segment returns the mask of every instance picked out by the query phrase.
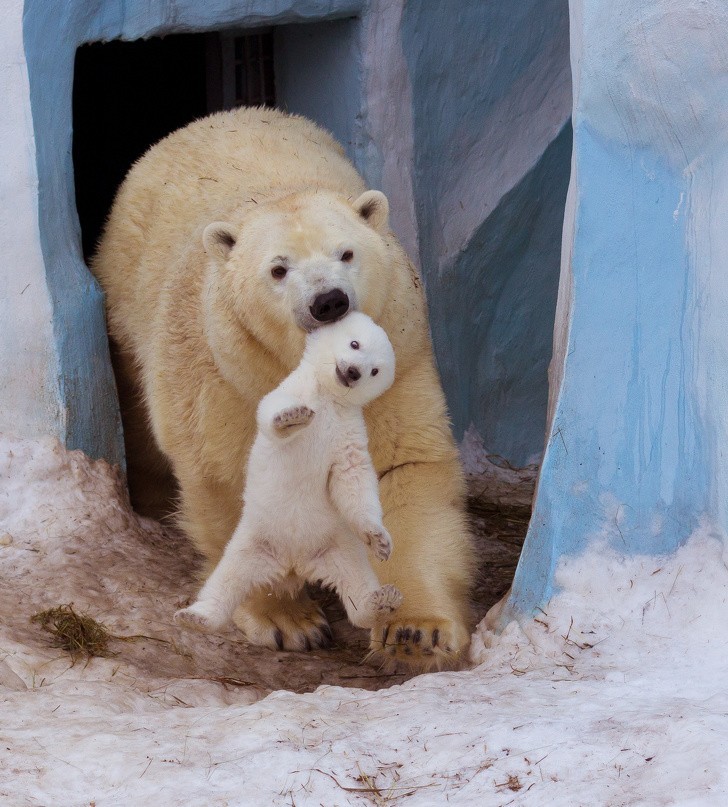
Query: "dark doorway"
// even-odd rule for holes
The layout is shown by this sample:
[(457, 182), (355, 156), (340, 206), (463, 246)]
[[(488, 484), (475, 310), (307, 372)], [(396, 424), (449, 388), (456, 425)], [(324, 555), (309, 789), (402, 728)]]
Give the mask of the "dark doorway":
[(206, 114), (235, 106), (251, 104), (274, 105), (275, 87), (273, 73), (273, 32), (268, 30), (245, 33), (206, 33), (179, 35), (128, 42), (117, 41), (84, 45), (76, 52), (73, 97), (73, 155), (77, 210), (81, 226), (84, 256), (87, 261), (93, 252), (116, 191), (130, 167), (150, 146), (173, 131)]

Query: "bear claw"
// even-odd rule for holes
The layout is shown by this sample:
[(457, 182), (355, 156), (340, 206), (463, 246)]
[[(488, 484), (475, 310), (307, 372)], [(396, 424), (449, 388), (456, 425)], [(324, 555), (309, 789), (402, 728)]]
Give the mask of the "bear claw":
[(398, 613), (386, 624), (378, 625), (371, 635), (369, 661), (381, 664), (383, 669), (389, 672), (418, 669), (439, 670), (460, 668), (466, 660), (469, 633), (466, 626), (450, 620), (402, 618)]
[(206, 633), (213, 632), (218, 628), (213, 619), (190, 606), (190, 607), (178, 610), (174, 615), (174, 622), (183, 627), (189, 628)]

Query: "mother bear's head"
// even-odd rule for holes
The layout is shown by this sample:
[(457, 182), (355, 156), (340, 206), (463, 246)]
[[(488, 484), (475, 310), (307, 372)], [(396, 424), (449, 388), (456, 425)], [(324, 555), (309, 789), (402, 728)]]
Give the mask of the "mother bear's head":
[(385, 195), (378, 191), (366, 191), (353, 202), (340, 195), (327, 191), (308, 191), (246, 206), (237, 222), (213, 222), (204, 229), (203, 242), (209, 261), (208, 287), (224, 297), (241, 324), (260, 338), (286, 330), (289, 339), (299, 342), (298, 335), (339, 319), (354, 310), (362, 311), (377, 320), (389, 296), (392, 256), (387, 244), (389, 207)]

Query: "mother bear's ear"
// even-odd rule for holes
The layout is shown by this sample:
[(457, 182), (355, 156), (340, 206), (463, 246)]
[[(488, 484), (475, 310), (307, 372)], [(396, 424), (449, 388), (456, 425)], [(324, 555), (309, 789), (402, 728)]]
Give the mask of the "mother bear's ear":
[(232, 224), (224, 222), (213, 222), (206, 227), (203, 233), (202, 239), (205, 252), (211, 257), (219, 261), (226, 261), (232, 249), (236, 242), (236, 235)]
[(371, 190), (363, 193), (353, 204), (355, 212), (371, 226), (376, 231), (383, 236), (388, 234), (389, 226), (388, 216), (389, 214), (389, 206), (387, 198), (381, 191)]

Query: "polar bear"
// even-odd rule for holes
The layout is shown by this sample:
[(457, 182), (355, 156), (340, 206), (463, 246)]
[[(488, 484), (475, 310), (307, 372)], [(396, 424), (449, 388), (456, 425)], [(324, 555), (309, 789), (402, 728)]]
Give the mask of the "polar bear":
[[(473, 550), (465, 514), (463, 477), (432, 352), (421, 278), (390, 229), (387, 197), (367, 187), (334, 139), (308, 120), (273, 110), (249, 108), (220, 113), (196, 121), (154, 145), (132, 168), (117, 194), (92, 267), (106, 294), (108, 323), (121, 389), (133, 390), (135, 403), (123, 412), (130, 466), (142, 460), (157, 468), (170, 463), (178, 488), (178, 521), (206, 560), (206, 572), (213, 570), (240, 520), (247, 459), (255, 436), (257, 406), (300, 362), (307, 333), (357, 310), (366, 313), (387, 332), (397, 358), (397, 377), (391, 388), (366, 408), (369, 448), (378, 479), (385, 526), (395, 541), (391, 557), (377, 566), (381, 581), (396, 586), (405, 598), (401, 607), (371, 633), (372, 660), (422, 670), (457, 666), (469, 643), (469, 593), (473, 572)], [(275, 598), (261, 587), (233, 615), (253, 644), (297, 651), (324, 644), (329, 631), (324, 615), (304, 591)]]
[(320, 581), (338, 591), (350, 621), (358, 627), (373, 628), (402, 603), (401, 593), (392, 585), (381, 586), (369, 562), (365, 546), (371, 547), (374, 557), (385, 561), (392, 551), (392, 539), (383, 524), (377, 477), (368, 452), (363, 407), (385, 392), (394, 380), (395, 354), (385, 332), (363, 313), (355, 312), (333, 324), (314, 330), (308, 335), (301, 363), (276, 389), (263, 398), (257, 409), (258, 432), (248, 461), (242, 517), (219, 562), (192, 605), (176, 613), (176, 622), (203, 630), (218, 630), (228, 623), (237, 607), (254, 589), (267, 584), (276, 595), (298, 595), (306, 581)]

